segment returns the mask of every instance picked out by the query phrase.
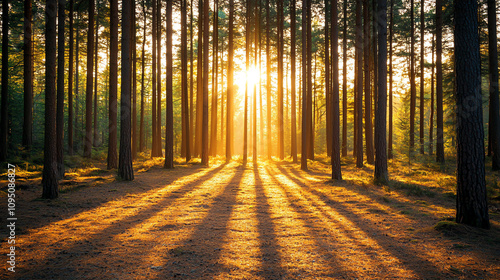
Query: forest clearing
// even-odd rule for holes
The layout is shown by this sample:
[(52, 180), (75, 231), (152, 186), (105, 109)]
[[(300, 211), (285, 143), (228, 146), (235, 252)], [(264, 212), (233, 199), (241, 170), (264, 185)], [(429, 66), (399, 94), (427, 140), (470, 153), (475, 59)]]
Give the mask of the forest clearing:
[[(165, 170), (160, 159), (138, 161), (133, 165), (137, 175), (133, 182), (121, 180), (97, 161), (89, 162), (86, 168), (74, 168), (61, 183), (61, 196), (53, 201), (40, 199), (40, 171), (19, 173), (18, 229), (17, 244), (19, 252), (18, 263), (14, 277), (4, 268), (1, 275), (10, 279), (103, 279), (152, 279), (374, 279), (495, 279), (500, 273), (500, 206), (497, 174), (487, 173), (488, 190), (495, 199), (490, 202), (490, 231), (453, 223), (455, 209), (455, 184), (454, 167), (449, 164), (444, 172), (435, 171), (433, 163), (408, 165), (404, 162), (395, 162), (390, 169), (392, 179), (388, 187), (372, 184), (373, 166), (367, 165), (360, 170), (343, 163), (344, 181), (330, 181), (329, 166), (321, 159), (310, 163), (310, 170), (306, 173), (289, 161), (261, 161), (243, 166), (240, 159), (227, 164), (214, 158), (210, 167), (194, 164), (178, 164), (174, 170)], [(6, 247), (2, 247), (1, 254), (6, 255)]]

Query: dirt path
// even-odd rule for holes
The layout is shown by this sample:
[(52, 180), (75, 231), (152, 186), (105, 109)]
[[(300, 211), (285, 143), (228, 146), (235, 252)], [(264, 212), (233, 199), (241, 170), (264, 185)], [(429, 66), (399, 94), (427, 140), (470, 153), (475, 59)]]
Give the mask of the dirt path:
[[(494, 229), (487, 231), (455, 226), (448, 230), (438, 231), (432, 228), (441, 219), (454, 215), (454, 200), (436, 188), (435, 195), (417, 196), (402, 188), (390, 190), (366, 183), (373, 170), (369, 168), (358, 170), (344, 167), (344, 182), (329, 182), (328, 166), (316, 163), (307, 174), (291, 163), (263, 162), (245, 167), (235, 162), (226, 165), (221, 163), (205, 168), (198, 165), (179, 166), (171, 172), (155, 166), (138, 173), (134, 182), (116, 181), (113, 173), (103, 172), (77, 183), (73, 179), (66, 182), (73, 187), (54, 201), (39, 200), (40, 187), (36, 185), (18, 191), (18, 203), (17, 262), (15, 275), (7, 271), (4, 260), (1, 279), (319, 279), (482, 279), (494, 279), (500, 275), (500, 232), (496, 215), (492, 217)], [(0, 253), (5, 258), (8, 249), (3, 241)], [(393, 178), (398, 178), (397, 171), (392, 170)]]

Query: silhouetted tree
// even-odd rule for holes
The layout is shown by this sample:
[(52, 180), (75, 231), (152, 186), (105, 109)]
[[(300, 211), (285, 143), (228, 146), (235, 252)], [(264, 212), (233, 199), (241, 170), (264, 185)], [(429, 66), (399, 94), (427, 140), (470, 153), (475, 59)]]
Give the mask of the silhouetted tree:
[[(24, 0), (24, 32), (23, 36), (24, 42), (24, 104), (23, 127), (23, 145), (25, 149), (30, 150), (33, 143), (32, 139), (33, 127), (33, 62), (32, 39), (32, 0)], [(70, 140), (69, 153), (72, 154), (72, 122), (71, 124), (72, 116), (72, 99), (71, 90), (69, 87), (69, 107), (70, 111), (68, 123), (70, 127), (68, 128)], [(72, 53), (70, 53), (70, 63), (69, 84), (72, 84)], [(70, 8), (72, 12), (73, 0), (71, 0)], [(70, 18), (70, 26), (72, 26), (72, 15)], [(70, 42), (72, 41), (72, 32), (70, 35)], [(72, 43), (70, 43), (70, 52), (72, 50)]]
[(86, 94), (86, 111), (85, 109), (86, 117), (85, 131), (84, 146), (84, 157), (89, 158), (91, 157), (92, 149), (92, 110), (93, 88), (93, 79), (94, 45), (94, 20), (95, 4), (95, 0), (89, 0), (88, 14), (89, 16), (88, 24), (87, 45), (87, 71)]
[(109, 93), (109, 107), (108, 111), (109, 123), (108, 131), (109, 135), (108, 140), (108, 146), (107, 169), (118, 168), (117, 141), (117, 107), (118, 67), (118, 0), (110, 0), (110, 62)]

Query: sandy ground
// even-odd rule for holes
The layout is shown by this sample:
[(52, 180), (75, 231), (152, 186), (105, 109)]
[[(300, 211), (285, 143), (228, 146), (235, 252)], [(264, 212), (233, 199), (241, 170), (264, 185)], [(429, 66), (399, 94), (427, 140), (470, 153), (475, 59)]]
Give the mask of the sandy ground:
[[(500, 231), (498, 214), (492, 212), (492, 230), (484, 230), (444, 223), (443, 230), (435, 230), (433, 225), (454, 215), (454, 199), (445, 186), (447, 176), (424, 173), (412, 174), (413, 182), (406, 186), (405, 172), (391, 169), (391, 188), (371, 184), (373, 166), (357, 169), (343, 165), (344, 181), (329, 181), (329, 166), (316, 161), (307, 172), (301, 171), (298, 165), (287, 162), (262, 161), (255, 165), (249, 163), (246, 167), (237, 162), (230, 163), (214, 162), (210, 168), (197, 165), (178, 165), (174, 170), (164, 170), (160, 164), (146, 167), (136, 166), (136, 178), (132, 183), (115, 179), (115, 171), (97, 170), (84, 175), (68, 175), (62, 183), (60, 198), (50, 201), (40, 199), (41, 192), (40, 179), (22, 181), (17, 191), (16, 266), (15, 273), (7, 271), (6, 229), (2, 229), (2, 269), (0, 278), (6, 279), (290, 279), (497, 279), (500, 274)], [(0, 213), (6, 213), (6, 204), (2, 202)]]

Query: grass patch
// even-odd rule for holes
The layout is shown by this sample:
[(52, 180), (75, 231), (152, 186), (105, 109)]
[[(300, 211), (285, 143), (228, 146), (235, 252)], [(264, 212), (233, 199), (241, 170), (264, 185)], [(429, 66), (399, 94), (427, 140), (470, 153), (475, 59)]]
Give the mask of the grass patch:
[(420, 197), (422, 196), (433, 197), (437, 194), (425, 187), (419, 185), (408, 183), (397, 181), (393, 182), (392, 186), (394, 189), (401, 190), (405, 191), (408, 196), (416, 196)]

